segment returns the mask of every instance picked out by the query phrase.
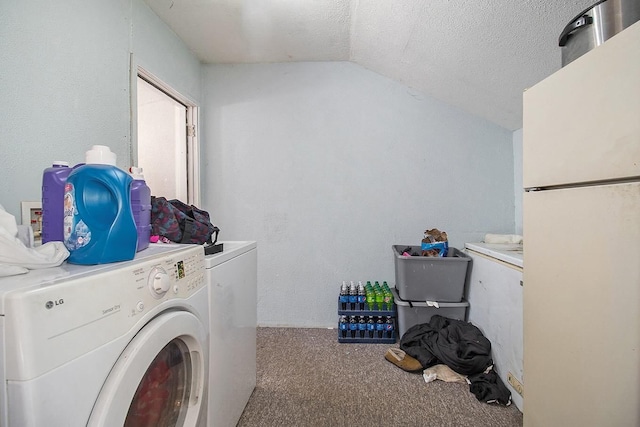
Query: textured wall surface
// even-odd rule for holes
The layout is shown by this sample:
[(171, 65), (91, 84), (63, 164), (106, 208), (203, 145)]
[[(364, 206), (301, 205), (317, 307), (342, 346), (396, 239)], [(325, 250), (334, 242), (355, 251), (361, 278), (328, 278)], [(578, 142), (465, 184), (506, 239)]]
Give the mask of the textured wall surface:
[(140, 0), (101, 0), (88, 3), (82, 1), (66, 0), (59, 2), (11, 2), (3, 6), (0, 15), (0, 29), (2, 74), (0, 84), (3, 101), (0, 105), (0, 126), (2, 154), (0, 161), (0, 181), (5, 183), (0, 190), (0, 204), (20, 221), (20, 201), (38, 201), (41, 197), (42, 171), (55, 160), (66, 160), (72, 165), (84, 161), (85, 151), (95, 144), (108, 145), (117, 155), (118, 166), (125, 168), (130, 165), (131, 141), (130, 72), (130, 52), (154, 74), (162, 77), (177, 90), (198, 100), (200, 92), (200, 65), (198, 60), (167, 26)]
[(262, 325), (312, 326), (335, 326), (339, 284), (343, 280), (386, 280), (394, 284), (392, 244), (419, 244), (426, 228), (436, 227), (448, 232), (452, 246), (463, 247), (465, 242), (478, 241), (488, 232), (511, 233), (514, 227), (512, 132), (414, 91), (405, 86), (348, 62), (336, 63), (299, 63), (223, 66), (205, 66), (203, 73), (203, 121), (207, 143), (203, 150), (203, 204), (220, 227), (222, 240), (258, 240), (258, 320)]
[(204, 63), (265, 63), (299, 61), (352, 61), (427, 94), (512, 130), (522, 127), (522, 92), (560, 68), (560, 52), (558, 38), (562, 30), (578, 13), (594, 4), (594, 0), (534, 1), (495, 0), (475, 1), (425, 0), (394, 1), (382, 0), (326, 0), (322, 1), (264, 0), (254, 2), (231, 0), (204, 1), (181, 0), (145, 0), (153, 9), (193, 50)]
[(354, 2), (341, 0), (306, 1), (288, 0), (250, 2), (233, 0), (202, 1), (160, 0), (145, 0), (156, 13), (190, 46), (204, 63), (243, 63), (309, 61), (332, 61), (349, 60), (350, 40), (351, 13)]
[(523, 130), (519, 129), (513, 133), (514, 174), (514, 195), (515, 209), (514, 213), (515, 219), (515, 233), (522, 235), (523, 233), (523, 224), (522, 226), (523, 219), (522, 215), (523, 197), (524, 192), (523, 187), (523, 155), (522, 151), (523, 143)]
[(4, 2), (0, 15), (0, 29), (2, 74), (0, 85), (3, 101), (0, 105), (0, 129), (2, 149), (0, 179), (4, 184), (0, 190), (0, 203), (20, 221), (20, 200), (37, 201), (41, 198), (42, 171), (55, 160), (65, 160), (73, 164), (84, 161), (84, 152), (94, 144), (108, 145), (117, 155), (119, 164), (126, 164), (129, 156), (129, 71), (130, 7), (127, 2), (106, 0), (89, 3), (82, 1), (44, 2)]
[(446, 0), (420, 0), (400, 3), (381, 0), (360, 0), (353, 15), (351, 60), (430, 95), (512, 130), (522, 127), (522, 92), (560, 68), (560, 49), (557, 43), (558, 37), (565, 25), (583, 9), (593, 4), (593, 0), (537, 1), (518, 2), (499, 0), (453, 2)]
[(200, 61), (149, 7), (141, 0), (132, 0), (133, 21), (132, 34), (132, 50), (134, 54), (134, 66), (141, 66), (172, 87), (177, 91), (195, 103), (199, 103), (201, 92), (201, 70)]

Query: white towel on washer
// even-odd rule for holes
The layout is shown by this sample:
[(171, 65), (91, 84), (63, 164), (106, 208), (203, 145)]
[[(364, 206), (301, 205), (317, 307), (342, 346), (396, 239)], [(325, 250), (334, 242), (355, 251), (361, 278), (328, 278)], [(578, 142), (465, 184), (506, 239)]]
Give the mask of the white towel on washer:
[(28, 248), (18, 236), (18, 228), (14, 216), (5, 211), (1, 204), (0, 206), (0, 277), (27, 273), (29, 269), (37, 269), (55, 267), (60, 265), (70, 254), (62, 242), (49, 242), (41, 246), (33, 248)]

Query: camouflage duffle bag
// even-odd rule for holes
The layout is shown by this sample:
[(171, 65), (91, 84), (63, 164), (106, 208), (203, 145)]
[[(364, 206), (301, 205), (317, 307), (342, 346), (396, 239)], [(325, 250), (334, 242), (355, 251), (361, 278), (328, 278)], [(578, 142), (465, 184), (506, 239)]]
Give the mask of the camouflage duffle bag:
[(209, 213), (192, 205), (188, 205), (176, 199), (168, 200), (164, 197), (152, 197), (151, 226), (151, 234), (164, 237), (176, 243), (191, 244), (212, 244), (216, 242), (220, 229), (211, 223)]

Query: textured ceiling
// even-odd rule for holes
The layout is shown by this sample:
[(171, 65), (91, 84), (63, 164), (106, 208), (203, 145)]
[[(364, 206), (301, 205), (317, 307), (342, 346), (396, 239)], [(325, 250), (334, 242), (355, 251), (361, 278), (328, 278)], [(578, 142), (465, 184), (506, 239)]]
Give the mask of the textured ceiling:
[(580, 12), (594, 4), (595, 0), (516, 1), (510, 0), (409, 0), (403, 1), (374, 0), (144, 0), (160, 16), (204, 63), (243, 63), (309, 61), (350, 61), (514, 131), (522, 126), (522, 91), (536, 83), (560, 68), (560, 49), (557, 44), (558, 36), (566, 24)]

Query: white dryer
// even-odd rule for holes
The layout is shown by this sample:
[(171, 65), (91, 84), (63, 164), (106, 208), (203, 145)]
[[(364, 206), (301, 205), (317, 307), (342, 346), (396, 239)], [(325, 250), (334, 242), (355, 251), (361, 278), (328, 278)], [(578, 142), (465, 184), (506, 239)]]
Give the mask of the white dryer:
[(0, 278), (0, 337), (2, 348), (0, 352), (0, 427), (77, 426), (189, 426), (206, 425), (208, 362), (208, 288), (205, 284), (204, 253), (202, 246), (152, 245), (131, 261), (93, 266), (62, 265), (56, 268), (30, 271), (26, 275)]
[(256, 337), (257, 315), (257, 249), (255, 241), (223, 241), (223, 252), (205, 257), (206, 279), (210, 287), (210, 361), (208, 423), (210, 427), (232, 427), (236, 425), (256, 385)]

